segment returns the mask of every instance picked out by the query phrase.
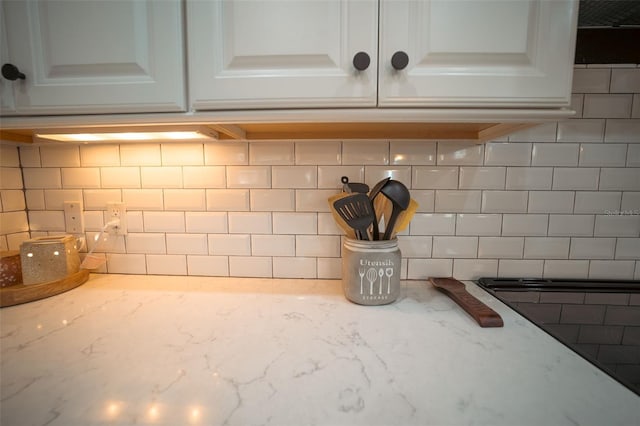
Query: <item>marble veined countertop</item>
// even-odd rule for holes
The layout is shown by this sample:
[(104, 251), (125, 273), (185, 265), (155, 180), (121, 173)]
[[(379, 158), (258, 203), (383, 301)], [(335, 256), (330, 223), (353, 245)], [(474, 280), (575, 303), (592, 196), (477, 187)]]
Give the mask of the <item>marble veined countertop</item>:
[(297, 425), (640, 425), (640, 398), (473, 284), (467, 282), (468, 290), (499, 312), (504, 320), (504, 328), (482, 328), (459, 307), (425, 281), (403, 281), (401, 298), (389, 306), (358, 306), (343, 298), (339, 280), (283, 280), (114, 275), (93, 275), (85, 285), (52, 298), (0, 310), (1, 334), (1, 389), (0, 422), (3, 426), (52, 425)]

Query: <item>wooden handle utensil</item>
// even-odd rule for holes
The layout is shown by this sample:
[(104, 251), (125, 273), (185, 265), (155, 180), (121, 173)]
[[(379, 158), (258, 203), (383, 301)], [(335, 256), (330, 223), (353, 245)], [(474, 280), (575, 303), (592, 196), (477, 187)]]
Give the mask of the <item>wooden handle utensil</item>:
[(428, 279), (436, 288), (444, 293), (452, 299), (459, 305), (477, 321), (481, 327), (502, 327), (504, 324), (500, 315), (468, 292), (464, 284), (453, 278), (436, 278), (432, 277)]

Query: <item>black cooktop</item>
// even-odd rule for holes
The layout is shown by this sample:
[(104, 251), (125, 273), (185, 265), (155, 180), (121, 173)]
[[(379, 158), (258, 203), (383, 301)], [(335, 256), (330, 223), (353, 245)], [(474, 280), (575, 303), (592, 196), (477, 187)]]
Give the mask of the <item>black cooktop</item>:
[(479, 278), (476, 283), (507, 305), (584, 358), (640, 396), (640, 281), (551, 279), (501, 278)]

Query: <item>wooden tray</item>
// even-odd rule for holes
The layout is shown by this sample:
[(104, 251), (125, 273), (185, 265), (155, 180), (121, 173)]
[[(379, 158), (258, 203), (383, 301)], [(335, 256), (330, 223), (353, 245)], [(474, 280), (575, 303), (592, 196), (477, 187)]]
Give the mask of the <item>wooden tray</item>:
[(6, 287), (0, 289), (0, 307), (6, 307), (47, 298), (67, 291), (79, 286), (89, 279), (90, 270), (82, 269), (80, 271), (59, 280), (29, 285), (19, 284)]

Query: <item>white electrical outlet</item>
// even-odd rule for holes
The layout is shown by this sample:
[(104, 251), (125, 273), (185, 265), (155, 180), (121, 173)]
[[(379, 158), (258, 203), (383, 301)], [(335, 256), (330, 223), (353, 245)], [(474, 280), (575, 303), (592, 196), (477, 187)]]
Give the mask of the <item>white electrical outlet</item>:
[(76, 234), (80, 234), (84, 232), (83, 207), (82, 201), (65, 201), (64, 203), (65, 231), (69, 233)]
[(113, 227), (111, 232), (114, 231), (116, 235), (127, 235), (126, 205), (122, 202), (107, 203), (107, 221), (119, 220), (119, 224), (115, 227)]

